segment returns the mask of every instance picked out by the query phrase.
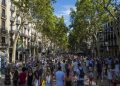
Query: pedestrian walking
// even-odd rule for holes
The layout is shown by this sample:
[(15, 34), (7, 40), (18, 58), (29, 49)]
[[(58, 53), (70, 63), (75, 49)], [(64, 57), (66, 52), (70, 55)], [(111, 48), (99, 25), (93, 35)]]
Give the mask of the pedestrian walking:
[(19, 76), (17, 68), (15, 71), (14, 69), (13, 78), (13, 86), (18, 86), (18, 80)]
[(117, 78), (114, 71), (112, 71), (112, 86), (117, 86)]
[(60, 66), (59, 65), (58, 70), (55, 74), (56, 80), (56, 86), (64, 86), (64, 81), (65, 75), (63, 71), (62, 71)]
[(110, 85), (111, 85), (112, 79), (112, 70), (109, 66), (107, 73), (107, 77), (109, 84)]
[(26, 86), (26, 82), (27, 78), (26, 68), (24, 67), (23, 66), (22, 71), (19, 75), (19, 86)]
[(92, 82), (94, 78), (94, 73), (92, 72), (94, 72), (92, 67), (89, 67), (89, 76), (88, 74), (89, 78), (89, 86), (92, 86)]
[(70, 71), (67, 71), (65, 78), (65, 86), (72, 86), (72, 77), (70, 75)]
[(85, 74), (83, 68), (80, 63), (78, 64), (77, 75), (78, 75), (77, 80), (77, 86), (84, 86), (84, 78)]
[(46, 86), (52, 86), (52, 76), (49, 70), (46, 75)]
[(36, 67), (36, 71), (34, 73), (34, 86), (39, 86), (40, 85), (39, 82), (40, 82), (39, 77), (40, 79), (39, 74), (39, 67)]
[(30, 69), (28, 70), (27, 81), (27, 86), (33, 86), (33, 73), (32, 69)]
[(7, 68), (5, 74), (5, 78), (4, 82), (5, 86), (10, 86), (11, 84), (11, 79), (10, 70), (8, 69)]

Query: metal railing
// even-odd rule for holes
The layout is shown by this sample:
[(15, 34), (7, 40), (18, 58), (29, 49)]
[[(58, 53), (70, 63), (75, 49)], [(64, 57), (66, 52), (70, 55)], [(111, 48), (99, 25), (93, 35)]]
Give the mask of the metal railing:
[(11, 16), (10, 19), (11, 22), (14, 22), (15, 20), (15, 18)]

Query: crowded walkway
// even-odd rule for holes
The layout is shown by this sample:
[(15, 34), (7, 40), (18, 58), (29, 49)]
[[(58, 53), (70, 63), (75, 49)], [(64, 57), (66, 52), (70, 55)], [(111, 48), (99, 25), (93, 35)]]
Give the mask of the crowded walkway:
[(0, 86), (120, 86), (120, 62), (118, 58), (114, 58), (110, 57), (108, 58), (98, 57), (94, 58), (89, 56), (85, 56), (69, 55), (63, 56), (65, 55), (59, 55), (61, 56), (56, 56), (56, 58), (54, 59), (49, 59), (51, 58), (36, 60), (31, 60), (21, 65), (17, 63), (16, 64), (12, 64), (12, 66), (6, 66), (5, 72), (5, 76), (4, 74), (1, 81), (2, 82)]

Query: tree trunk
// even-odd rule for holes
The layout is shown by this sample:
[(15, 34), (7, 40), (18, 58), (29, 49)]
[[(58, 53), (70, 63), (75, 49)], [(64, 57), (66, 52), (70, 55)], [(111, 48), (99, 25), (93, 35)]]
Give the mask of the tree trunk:
[(12, 54), (12, 63), (15, 63), (16, 51), (17, 43), (19, 35), (19, 31), (20, 31), (22, 27), (24, 22), (22, 22), (18, 30), (17, 34), (15, 34), (15, 37), (13, 45)]
[(94, 34), (94, 38), (96, 43), (97, 53), (99, 57), (100, 55), (100, 45), (98, 40), (96, 36)]
[(17, 33), (16, 37), (15, 37), (13, 46), (12, 55), (12, 63), (15, 63), (16, 51), (16, 47), (19, 35), (19, 33)]

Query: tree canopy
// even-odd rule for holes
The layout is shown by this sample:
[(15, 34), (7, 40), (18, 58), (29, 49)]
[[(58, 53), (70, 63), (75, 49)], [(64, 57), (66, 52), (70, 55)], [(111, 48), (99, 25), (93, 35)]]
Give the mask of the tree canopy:
[[(79, 48), (81, 43), (84, 42), (90, 41), (94, 39), (95, 40), (97, 40), (97, 33), (100, 31), (102, 31), (104, 24), (108, 22), (109, 21), (113, 20), (113, 15), (118, 11), (114, 10), (118, 7), (118, 5), (116, 6), (115, 4), (117, 0), (77, 0), (76, 5), (76, 11), (72, 9), (71, 10), (70, 17), (71, 15), (71, 23), (70, 28), (74, 28), (73, 29), (71, 32), (69, 37), (69, 41), (70, 45)], [(71, 43), (72, 41), (73, 39), (75, 43)]]

